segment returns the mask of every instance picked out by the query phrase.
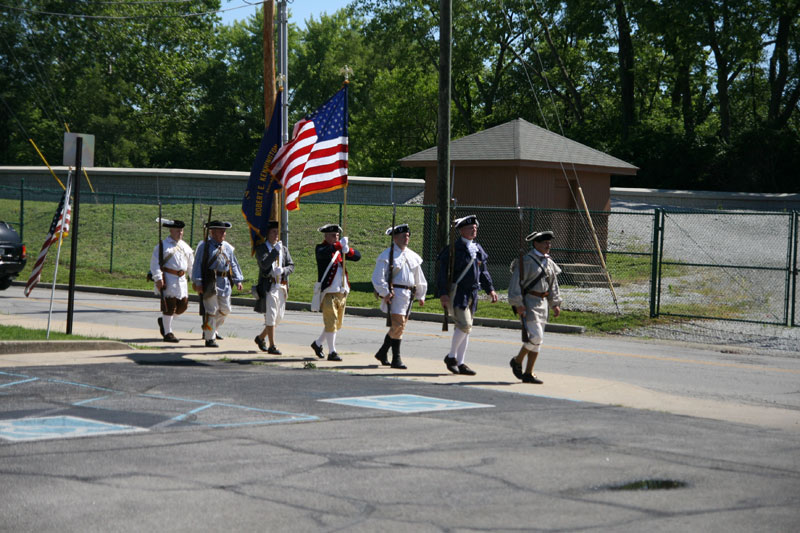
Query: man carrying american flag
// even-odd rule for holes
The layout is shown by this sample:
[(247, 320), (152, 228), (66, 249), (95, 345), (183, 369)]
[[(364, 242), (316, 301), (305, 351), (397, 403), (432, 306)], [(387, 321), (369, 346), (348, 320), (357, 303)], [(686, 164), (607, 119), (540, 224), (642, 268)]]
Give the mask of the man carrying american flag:
[(299, 209), (299, 198), (310, 195), (335, 190), (347, 186), (348, 160), (348, 103), (347, 84), (313, 113), (309, 114), (295, 125), (292, 141), (280, 148), (276, 154), (270, 167), (270, 173), (283, 184), (285, 191), (285, 203), (288, 211)]
[(32, 269), (30, 276), (26, 284), (24, 291), (25, 296), (28, 297), (33, 289), (38, 283), (40, 279), (42, 268), (50, 246), (58, 241), (60, 237), (64, 237), (68, 235), (69, 229), (71, 210), (69, 203), (69, 188), (66, 189), (62, 197), (53, 219), (46, 239)]

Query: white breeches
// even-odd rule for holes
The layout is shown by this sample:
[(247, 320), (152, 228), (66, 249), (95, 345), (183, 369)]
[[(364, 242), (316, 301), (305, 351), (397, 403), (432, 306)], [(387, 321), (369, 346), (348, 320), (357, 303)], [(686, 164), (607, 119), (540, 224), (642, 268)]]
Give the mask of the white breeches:
[(265, 296), (265, 326), (275, 326), (279, 324), (284, 316), (287, 296), (287, 291), (286, 286), (275, 283), (274, 282)]

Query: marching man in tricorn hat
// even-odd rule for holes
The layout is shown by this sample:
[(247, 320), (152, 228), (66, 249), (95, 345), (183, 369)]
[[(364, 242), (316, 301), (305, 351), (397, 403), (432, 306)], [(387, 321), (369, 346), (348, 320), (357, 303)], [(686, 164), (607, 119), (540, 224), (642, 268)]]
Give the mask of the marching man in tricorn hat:
[(231, 309), (232, 285), (236, 285), (238, 290), (243, 290), (243, 275), (232, 245), (225, 241), (226, 231), (233, 226), (230, 222), (212, 221), (205, 224), (209, 231), (208, 238), (197, 246), (192, 273), (192, 279), (195, 291), (201, 296), (204, 308), (203, 335), (206, 347), (218, 347), (216, 331), (224, 322)]
[[(548, 317), (548, 306), (552, 308), (554, 317), (559, 316), (561, 301), (557, 276), (562, 271), (549, 255), (554, 235), (552, 231), (533, 232), (525, 238), (527, 242), (533, 241), (533, 247), (523, 258), (523, 277), (521, 281), (518, 260), (513, 261), (511, 267), (511, 277), (508, 295), (509, 302), (523, 319), (525, 332), (528, 340), (524, 342), (518, 355), (509, 361), (514, 376), (526, 383), (542, 384), (542, 382), (532, 371), (543, 341), (544, 328)], [(522, 363), (526, 356), (528, 357), (526, 368), (523, 373)]]
[(488, 255), (481, 245), (474, 241), (477, 235), (479, 223), (475, 214), (454, 220), (455, 230), (460, 237), (455, 241), (453, 248), (454, 257), (452, 273), (453, 279), (447, 279), (450, 257), (450, 250), (447, 246), (441, 251), (438, 257), (439, 264), (438, 293), (442, 307), (450, 310), (455, 326), (450, 351), (444, 359), (447, 369), (454, 374), (473, 375), (477, 373), (466, 365), (465, 358), (474, 315), (477, 308), (478, 292), (480, 287), (489, 295), (491, 303), (496, 303), (498, 299), (487, 264)]
[(323, 330), (319, 337), (310, 344), (318, 358), (325, 358), (323, 344), (327, 344), (328, 350), (327, 361), (342, 361), (341, 357), (336, 353), (336, 341), (337, 331), (341, 329), (346, 307), (346, 302), (350, 287), (343, 257), (348, 261), (357, 261), (361, 259), (361, 254), (349, 245), (347, 237), (340, 237), (343, 228), (336, 224), (326, 224), (317, 230), (325, 235), (323, 242), (315, 246), (315, 255), (318, 271), (318, 284), (316, 288), (320, 301), (320, 310), (323, 315)]
[[(261, 333), (255, 337), (254, 341), (261, 351), (276, 355), (281, 355), (281, 351), (275, 346), (275, 331), (284, 316), (288, 291), (288, 277), (294, 272), (294, 263), (288, 248), (279, 239), (280, 228), (278, 221), (269, 221), (267, 228), (267, 239), (256, 247), (254, 252), (259, 268), (259, 276), (256, 289), (259, 297), (255, 306), (256, 311), (264, 314), (264, 327)], [(265, 337), (269, 342), (268, 346)]]
[(158, 222), (165, 228), (169, 229), (169, 235), (155, 246), (151, 259), (150, 270), (155, 289), (161, 296), (161, 310), (162, 316), (157, 319), (160, 332), (165, 342), (178, 343), (179, 339), (173, 334), (172, 325), (174, 316), (184, 313), (188, 306), (188, 286), (186, 278), (186, 274), (193, 264), (193, 252), (190, 246), (182, 240), (185, 225), (184, 221), (159, 218)]
[[(408, 247), (410, 232), (408, 224), (401, 224), (387, 229), (385, 233), (392, 236), (392, 245), (378, 256), (372, 278), (372, 284), (377, 294), (381, 299), (381, 310), (389, 313), (391, 326), (375, 356), (382, 365), (398, 369), (407, 369), (400, 358), (400, 346), (403, 334), (414, 299), (419, 301), (420, 306), (423, 306), (427, 289), (427, 282), (421, 267), (423, 259)], [(390, 347), (392, 351), (392, 359), (390, 364), (387, 357)]]

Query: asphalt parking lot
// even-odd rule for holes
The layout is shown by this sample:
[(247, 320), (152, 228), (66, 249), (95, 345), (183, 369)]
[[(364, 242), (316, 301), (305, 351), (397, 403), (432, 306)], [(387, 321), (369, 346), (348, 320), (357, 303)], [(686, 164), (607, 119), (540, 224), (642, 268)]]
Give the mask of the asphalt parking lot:
[[(0, 531), (218, 531), (362, 531), (581, 530), (796, 531), (800, 522), (800, 469), (797, 421), (798, 370), (796, 359), (765, 360), (746, 354), (719, 361), (720, 354), (684, 346), (629, 343), (611, 348), (600, 339), (551, 336), (541, 389), (512, 382), (506, 364), (515, 339), (501, 331), (478, 329), (470, 352), (479, 375), (469, 379), (447, 374), (438, 354), (448, 339), (417, 325), (409, 342), (408, 372), (386, 371), (372, 364), (370, 339), (383, 328), (381, 319), (352, 319), (343, 334), (340, 365), (316, 360), (305, 341), (316, 332), (315, 315), (293, 314), (279, 330), (283, 356), (264, 358), (244, 332), (255, 314), (236, 310), (219, 352), (205, 349), (185, 319), (182, 344), (169, 347), (0, 355), (0, 473), (3, 490)], [(79, 304), (81, 329), (101, 326), (117, 338), (146, 343), (153, 312), (139, 312), (136, 301), (114, 301), (115, 317), (87, 296)], [(35, 323), (43, 318), (34, 305), (23, 310), (11, 292), (2, 299), (2, 323)], [(713, 369), (721, 384), (708, 395), (684, 390), (703, 369)], [(766, 422), (740, 420), (726, 411), (759, 413)], [(602, 369), (613, 365), (603, 377), (604, 396), (591, 388)], [(638, 396), (660, 400), (662, 408), (646, 407)], [(687, 378), (672, 384), (667, 367)], [(741, 390), (724, 393), (739, 376)], [(748, 388), (764, 377), (765, 390)]]

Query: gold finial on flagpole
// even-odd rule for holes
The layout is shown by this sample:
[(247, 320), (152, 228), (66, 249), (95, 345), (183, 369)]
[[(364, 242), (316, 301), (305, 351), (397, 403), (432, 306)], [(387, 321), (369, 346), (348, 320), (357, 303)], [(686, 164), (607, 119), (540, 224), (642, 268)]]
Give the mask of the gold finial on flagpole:
[(279, 74), (276, 76), (276, 80), (277, 90), (279, 91), (283, 90), (285, 85), (286, 77), (284, 74)]
[(353, 69), (346, 64), (343, 68), (339, 69), (341, 70), (338, 72), (344, 76), (344, 83), (349, 83), (349, 78), (353, 73)]

